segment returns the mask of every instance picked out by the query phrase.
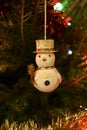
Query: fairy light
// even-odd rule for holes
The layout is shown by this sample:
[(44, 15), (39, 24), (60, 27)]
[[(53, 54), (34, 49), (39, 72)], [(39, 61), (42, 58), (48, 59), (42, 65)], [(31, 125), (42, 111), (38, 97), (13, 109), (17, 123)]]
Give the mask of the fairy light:
[(68, 22), (68, 26), (71, 26), (71, 24), (72, 23)]
[(80, 105), (79, 107), (85, 110), (87, 110), (87, 108), (84, 107)]
[(70, 56), (73, 52), (73, 51), (69, 49), (67, 52)]
[(53, 6), (54, 10), (59, 11), (63, 10), (61, 9), (63, 8), (61, 3), (59, 2), (57, 3)]

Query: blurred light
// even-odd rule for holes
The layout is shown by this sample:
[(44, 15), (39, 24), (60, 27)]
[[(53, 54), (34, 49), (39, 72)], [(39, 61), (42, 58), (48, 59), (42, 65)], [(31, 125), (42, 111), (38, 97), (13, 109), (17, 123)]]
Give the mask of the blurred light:
[(85, 110), (87, 110), (87, 108), (84, 107), (80, 105), (80, 109), (81, 108)]
[(72, 51), (72, 50), (69, 49), (67, 52), (70, 56), (73, 52)]
[(64, 17), (63, 15), (62, 19), (66, 18)]
[(68, 22), (68, 26), (71, 26), (71, 24), (72, 23)]
[(62, 9), (63, 8), (61, 3), (59, 2), (57, 3), (53, 6), (54, 10), (59, 11), (57, 10), (61, 11)]
[(84, 107), (80, 105), (80, 108), (82, 108)]

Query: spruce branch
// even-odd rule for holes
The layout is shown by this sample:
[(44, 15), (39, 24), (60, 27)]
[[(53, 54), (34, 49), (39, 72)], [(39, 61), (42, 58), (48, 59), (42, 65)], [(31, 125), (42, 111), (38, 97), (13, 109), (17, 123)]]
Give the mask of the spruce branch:
[[(83, 74), (79, 77), (79, 76), (72, 78), (69, 80), (69, 86), (74, 86), (75, 84), (75, 86), (79, 84), (81, 81), (87, 77), (87, 74), (85, 73)], [(87, 89), (85, 86), (84, 89)]]

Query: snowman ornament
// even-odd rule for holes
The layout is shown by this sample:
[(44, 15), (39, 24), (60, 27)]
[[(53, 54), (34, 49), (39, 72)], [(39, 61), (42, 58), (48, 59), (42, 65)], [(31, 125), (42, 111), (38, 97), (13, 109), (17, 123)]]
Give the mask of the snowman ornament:
[(58, 87), (62, 80), (61, 76), (57, 69), (54, 67), (55, 61), (55, 56), (54, 52), (57, 52), (54, 49), (54, 40), (50, 39), (46, 40), (36, 40), (36, 51), (33, 52), (36, 53), (37, 53), (35, 57), (35, 59), (37, 66), (37, 70), (35, 71), (34, 80), (34, 87), (38, 89), (39, 91), (46, 92), (51, 92), (53, 91)]

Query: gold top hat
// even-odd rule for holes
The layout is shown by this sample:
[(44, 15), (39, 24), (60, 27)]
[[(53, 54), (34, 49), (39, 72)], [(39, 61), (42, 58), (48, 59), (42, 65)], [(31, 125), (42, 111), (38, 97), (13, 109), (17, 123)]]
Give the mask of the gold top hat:
[(57, 52), (57, 50), (54, 50), (54, 40), (50, 39), (46, 40), (36, 40), (36, 51), (34, 51), (34, 53), (38, 53), (51, 52)]

